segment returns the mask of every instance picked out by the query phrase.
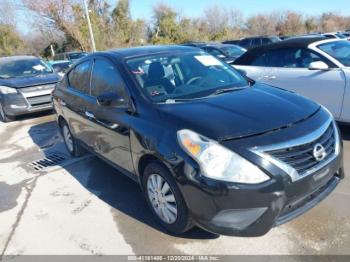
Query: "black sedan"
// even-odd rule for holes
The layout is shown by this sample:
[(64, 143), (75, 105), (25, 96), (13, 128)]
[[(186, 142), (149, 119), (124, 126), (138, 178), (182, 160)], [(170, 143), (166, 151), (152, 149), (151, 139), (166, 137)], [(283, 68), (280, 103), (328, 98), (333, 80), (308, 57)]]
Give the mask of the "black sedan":
[(14, 56), (12, 57), (4, 57), (0, 58), (0, 116), (2, 121), (7, 122), (13, 120), (16, 116), (35, 112), (48, 110), (52, 109), (52, 98), (51, 94), (55, 85), (59, 80), (58, 76), (47, 64), (37, 57), (29, 56)]
[(169, 232), (178, 234), (186, 231), (195, 225), (216, 233), (229, 235), (256, 236), (265, 234), (274, 226), (284, 223), (304, 213), (322, 200), (334, 189), (344, 176), (340, 135), (336, 124), (331, 114), (321, 106), (293, 93), (266, 85), (248, 81), (232, 67), (197, 48), (180, 46), (154, 46), (99, 52), (86, 56), (71, 68), (54, 91), (54, 105), (59, 125), (68, 151), (74, 156), (79, 156), (87, 149), (137, 182), (141, 187), (145, 198), (156, 220)]
[(238, 58), (246, 52), (247, 50), (237, 45), (225, 44), (208, 44), (204, 46), (201, 46), (201, 48), (210, 54), (230, 64), (231, 64)]

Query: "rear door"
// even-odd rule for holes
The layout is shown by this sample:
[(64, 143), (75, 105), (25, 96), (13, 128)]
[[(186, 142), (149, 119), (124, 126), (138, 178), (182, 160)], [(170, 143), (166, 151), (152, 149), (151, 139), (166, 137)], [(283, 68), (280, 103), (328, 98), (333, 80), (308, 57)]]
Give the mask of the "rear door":
[[(274, 86), (280, 87), (298, 93), (315, 101), (327, 107), (337, 119), (340, 117), (346, 81), (343, 71), (338, 68), (325, 58), (314, 52), (308, 49), (286, 48), (287, 49), (274, 50), (268, 54), (268, 63), (271, 67), (271, 70), (268, 75), (264, 78), (264, 82)], [(323, 61), (332, 69), (330, 70), (309, 70), (310, 62)]]
[[(90, 118), (90, 128), (92, 131), (90, 135), (94, 142), (93, 147), (94, 151), (101, 155), (101, 156), (128, 171), (133, 172), (133, 168), (129, 136), (130, 132), (130, 123), (133, 119), (132, 115), (128, 113), (129, 97), (128, 92), (117, 67), (112, 61), (105, 57), (99, 56), (94, 59), (91, 82), (91, 95), (94, 99), (94, 102), (87, 109), (87, 113)], [(122, 105), (114, 106), (102, 106), (97, 101), (97, 97), (107, 93), (115, 93), (125, 101)]]

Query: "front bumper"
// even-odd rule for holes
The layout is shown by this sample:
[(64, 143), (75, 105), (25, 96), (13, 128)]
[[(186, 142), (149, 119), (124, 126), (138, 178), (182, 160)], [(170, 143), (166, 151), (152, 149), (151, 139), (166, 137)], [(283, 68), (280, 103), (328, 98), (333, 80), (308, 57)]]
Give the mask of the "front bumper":
[[(273, 227), (287, 222), (306, 212), (325, 198), (334, 190), (339, 182), (344, 176), (342, 143), (339, 144), (339, 151), (330, 161), (311, 172), (297, 179), (287, 172), (265, 158), (249, 150), (257, 146), (263, 148), (270, 145), (279, 145), (283, 143), (306, 137), (314, 141), (318, 141), (319, 135), (309, 137), (311, 131), (324, 130), (324, 123), (329, 122), (329, 114), (323, 110), (319, 112), (308, 119), (291, 127), (278, 130), (272, 132), (240, 139), (231, 140), (222, 142), (226, 147), (235, 151), (262, 169), (272, 178), (262, 184), (244, 184), (224, 182), (210, 179), (202, 175), (199, 166), (194, 160), (182, 155), (183, 160), (183, 166), (174, 169), (176, 176), (183, 179), (178, 179), (179, 187), (183, 194), (188, 208), (195, 223), (199, 226), (209, 231), (225, 235), (242, 236), (257, 236), (264, 235)], [(293, 148), (294, 143), (288, 143), (289, 149)]]
[(9, 94), (3, 95), (2, 99), (2, 103), (3, 109), (6, 115), (11, 116), (16, 116), (33, 113), (43, 111), (49, 110), (53, 109), (51, 91), (46, 91), (45, 93), (36, 95), (38, 96), (28, 97), (20, 92), (16, 94)]
[(199, 181), (187, 184), (181, 187), (185, 199), (194, 221), (198, 226), (203, 228), (208, 231), (218, 234), (236, 236), (260, 236), (265, 234), (273, 227), (287, 222), (303, 214), (323, 200), (335, 189), (339, 182), (344, 176), (342, 161), (341, 155), (330, 164), (317, 172), (306, 177), (296, 182), (283, 185), (278, 181), (274, 179), (258, 185), (241, 185), (230, 183), (225, 183), (216, 181), (203, 177)]

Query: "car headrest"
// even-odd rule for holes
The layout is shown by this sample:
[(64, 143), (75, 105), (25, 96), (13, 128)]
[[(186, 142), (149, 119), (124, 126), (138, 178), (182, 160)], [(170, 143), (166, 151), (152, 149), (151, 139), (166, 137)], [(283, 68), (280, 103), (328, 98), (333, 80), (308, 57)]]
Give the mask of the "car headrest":
[(165, 74), (164, 68), (160, 62), (154, 62), (150, 64), (148, 72), (148, 79), (160, 79), (164, 78)]

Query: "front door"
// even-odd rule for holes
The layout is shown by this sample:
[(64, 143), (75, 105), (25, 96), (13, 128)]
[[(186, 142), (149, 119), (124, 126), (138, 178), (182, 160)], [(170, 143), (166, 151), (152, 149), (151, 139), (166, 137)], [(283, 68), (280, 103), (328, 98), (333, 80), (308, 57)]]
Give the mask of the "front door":
[[(130, 126), (129, 124), (132, 120), (133, 116), (129, 114), (127, 108), (129, 97), (126, 87), (123, 82), (118, 70), (114, 63), (106, 58), (102, 57), (98, 57), (94, 59), (91, 83), (91, 96), (94, 97), (94, 103), (87, 108), (87, 114), (89, 115), (93, 128), (90, 129), (96, 131), (90, 135), (94, 141), (93, 147), (95, 151), (103, 157), (108, 160), (128, 171), (133, 172), (133, 167), (131, 154), (130, 141), (129, 137), (130, 133)], [(115, 93), (125, 101), (125, 105), (113, 106), (106, 106), (100, 105), (97, 101), (97, 97), (107, 93)]]

